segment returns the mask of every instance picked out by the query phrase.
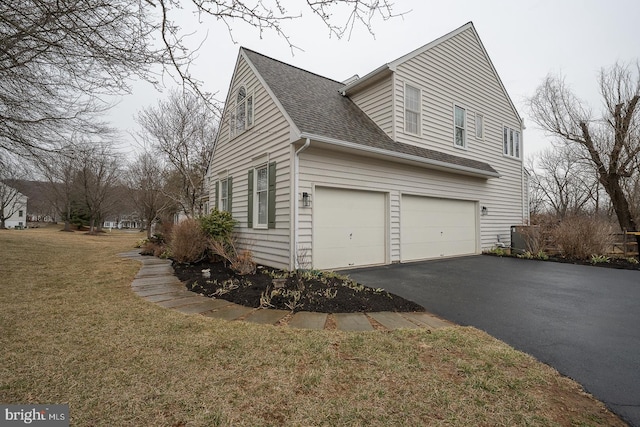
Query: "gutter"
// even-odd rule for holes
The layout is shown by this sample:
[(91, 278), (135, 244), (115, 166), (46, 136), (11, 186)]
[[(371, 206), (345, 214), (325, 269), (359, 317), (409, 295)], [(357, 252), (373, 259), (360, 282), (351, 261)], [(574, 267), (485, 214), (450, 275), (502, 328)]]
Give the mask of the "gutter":
[(300, 138), (312, 139), (318, 142), (324, 143), (338, 147), (367, 152), (392, 158), (424, 164), (433, 168), (448, 171), (454, 170), (464, 174), (487, 178), (500, 178), (500, 174), (469, 167), (417, 156), (363, 145), (307, 133), (301, 133)]
[(297, 257), (299, 240), (299, 205), (300, 203), (298, 199), (299, 189), (299, 155), (309, 147), (311, 143), (311, 139), (307, 137), (305, 143), (299, 149), (295, 151), (294, 158), (294, 196), (295, 194), (294, 203), (294, 238), (293, 244), (294, 268), (296, 271), (299, 267), (299, 262)]

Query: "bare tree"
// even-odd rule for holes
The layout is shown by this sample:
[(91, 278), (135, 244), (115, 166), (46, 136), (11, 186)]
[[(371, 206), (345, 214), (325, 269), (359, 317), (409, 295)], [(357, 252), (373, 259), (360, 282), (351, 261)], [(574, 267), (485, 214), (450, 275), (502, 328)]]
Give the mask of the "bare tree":
[[(567, 144), (579, 147), (576, 152), (583, 153), (583, 158), (591, 163), (596, 171), (599, 181), (609, 197), (621, 228), (637, 232), (637, 225), (631, 210), (630, 200), (625, 191), (625, 182), (638, 174), (638, 157), (640, 153), (640, 109), (638, 105), (640, 98), (640, 66), (632, 67), (619, 64), (615, 64), (612, 68), (601, 70), (599, 80), (600, 91), (603, 100), (604, 108), (600, 116), (596, 116), (591, 109), (576, 97), (561, 77), (548, 76), (529, 101), (533, 117), (536, 123), (552, 135), (558, 137)], [(640, 246), (640, 234), (637, 239)]]
[(194, 217), (202, 212), (202, 198), (205, 193), (204, 185), (209, 163), (213, 153), (217, 119), (200, 98), (189, 92), (171, 91), (167, 100), (159, 102), (157, 106), (145, 108), (137, 115), (137, 121), (144, 131), (139, 135), (153, 150), (155, 154), (160, 156), (171, 166), (168, 170), (166, 193), (187, 217)]
[(570, 215), (574, 215), (588, 211), (598, 211), (600, 202), (599, 193), (600, 185), (590, 163), (585, 162), (583, 156), (575, 152), (576, 147), (561, 145), (542, 151), (529, 167), (532, 192), (540, 198), (540, 202), (552, 213), (562, 219)]
[(73, 145), (68, 145), (67, 147), (56, 151), (48, 152), (34, 158), (36, 166), (47, 180), (46, 189), (46, 194), (49, 200), (55, 207), (59, 215), (64, 221), (64, 231), (71, 232), (72, 203), (77, 192), (76, 178), (79, 172), (78, 153), (73, 149)]
[(113, 196), (113, 192), (119, 181), (121, 160), (108, 144), (91, 144), (79, 152), (79, 168), (77, 177), (90, 217), (90, 228), (89, 233), (101, 232), (103, 219), (116, 200)]
[[(126, 94), (133, 79), (142, 79), (156, 84), (160, 73), (167, 72), (190, 87), (205, 100), (209, 96), (200, 92), (199, 85), (188, 70), (195, 53), (187, 47), (186, 39), (193, 31), (191, 26), (186, 33), (177, 23), (177, 16), (185, 17), (188, 11), (194, 12), (199, 22), (207, 18), (227, 26), (230, 31), (237, 24), (245, 24), (256, 28), (261, 33), (266, 30), (279, 34), (292, 46), (292, 42), (281, 26), (284, 21), (301, 17), (300, 13), (290, 14), (279, 0), (149, 0), (2, 0), (0, 4), (0, 150), (32, 156), (47, 150), (57, 150), (74, 133), (101, 133), (100, 124), (95, 119), (109, 106), (101, 101), (103, 94)], [(325, 22), (331, 33), (340, 36), (352, 30), (356, 24), (362, 24), (371, 31), (372, 19), (377, 16), (387, 19), (393, 16), (391, 4), (386, 0), (307, 0), (307, 8)], [(335, 25), (334, 20), (347, 16), (342, 25)]]
[(158, 156), (144, 150), (129, 167), (126, 174), (126, 179), (130, 192), (130, 196), (134, 204), (140, 213), (147, 233), (147, 238), (151, 238), (151, 226), (158, 217), (163, 214), (170, 205), (170, 199), (166, 197), (164, 193), (165, 185), (165, 169), (161, 161)]

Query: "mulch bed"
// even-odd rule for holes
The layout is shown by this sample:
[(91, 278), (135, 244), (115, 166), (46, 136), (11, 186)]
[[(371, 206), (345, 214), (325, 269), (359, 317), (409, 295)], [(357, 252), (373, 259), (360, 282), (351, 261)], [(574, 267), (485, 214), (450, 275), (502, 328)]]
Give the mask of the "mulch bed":
[[(551, 256), (546, 260), (534, 258), (530, 260), (534, 261), (553, 262), (574, 264), (579, 265), (587, 265), (596, 267), (613, 268), (617, 269), (634, 270), (640, 271), (640, 263), (635, 263), (623, 258), (618, 258), (612, 257), (606, 262), (602, 262), (594, 263), (588, 260), (558, 256)], [(485, 253), (485, 255), (496, 256), (501, 256), (518, 257), (515, 255), (499, 255), (491, 253)]]
[[(315, 271), (305, 272), (303, 279), (292, 272), (284, 272), (259, 265), (255, 274), (239, 275), (225, 266), (224, 262), (202, 263), (191, 265), (174, 263), (173, 268), (178, 278), (186, 284), (188, 290), (210, 297), (219, 298), (248, 307), (257, 308), (261, 306), (295, 312), (303, 311), (330, 313), (378, 312), (382, 311), (403, 312), (425, 311), (422, 306), (380, 289), (373, 289), (356, 283), (343, 276)], [(273, 275), (284, 275), (289, 276), (278, 283), (274, 283)], [(203, 276), (203, 270), (209, 270), (208, 277)]]

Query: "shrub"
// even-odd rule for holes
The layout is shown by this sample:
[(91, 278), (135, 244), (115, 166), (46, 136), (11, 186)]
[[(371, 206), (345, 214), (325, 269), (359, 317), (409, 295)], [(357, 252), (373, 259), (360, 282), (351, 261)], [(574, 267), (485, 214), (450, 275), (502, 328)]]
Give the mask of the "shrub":
[(200, 261), (205, 257), (208, 245), (208, 239), (198, 221), (194, 219), (186, 219), (173, 227), (170, 240), (169, 247), (172, 257), (176, 262), (183, 263), (194, 263)]
[(256, 264), (253, 260), (252, 252), (249, 250), (243, 250), (235, 256), (231, 263), (231, 268), (237, 273), (241, 275), (254, 274), (256, 270)]
[(570, 258), (589, 260), (592, 255), (600, 255), (606, 253), (612, 243), (612, 229), (611, 224), (598, 218), (583, 216), (566, 217), (556, 228), (553, 233), (553, 237), (558, 247), (563, 255)]
[(216, 240), (227, 241), (231, 239), (234, 228), (238, 222), (233, 219), (230, 212), (215, 209), (208, 215), (200, 216), (199, 221), (203, 231), (208, 237)]
[(160, 246), (155, 243), (151, 242), (145, 242), (140, 248), (140, 254), (143, 255), (155, 255), (156, 249), (156, 248)]
[(238, 251), (236, 247), (236, 240), (232, 235), (228, 240), (224, 241), (220, 239), (216, 239), (210, 238), (208, 241), (208, 246), (212, 253), (224, 259), (232, 270), (241, 275), (252, 274), (256, 272), (256, 264), (253, 259), (252, 252), (249, 250)]

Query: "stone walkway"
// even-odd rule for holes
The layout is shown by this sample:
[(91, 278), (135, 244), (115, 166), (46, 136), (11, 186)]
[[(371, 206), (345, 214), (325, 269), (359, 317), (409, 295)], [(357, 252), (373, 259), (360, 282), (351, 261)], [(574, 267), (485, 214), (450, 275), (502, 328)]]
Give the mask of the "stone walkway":
[(312, 312), (298, 312), (293, 315), (290, 311), (270, 309), (250, 308), (220, 299), (213, 299), (199, 295), (187, 290), (185, 286), (175, 275), (170, 261), (148, 256), (141, 256), (138, 249), (119, 255), (125, 258), (133, 259), (141, 262), (142, 266), (131, 285), (134, 292), (147, 301), (187, 314), (200, 314), (204, 316), (232, 321), (238, 320), (262, 324), (278, 325), (304, 329), (335, 329), (345, 331), (358, 331), (391, 330), (402, 328), (423, 328), (432, 330), (453, 325), (428, 313), (422, 312), (401, 313), (391, 312), (363, 313), (341, 313), (331, 314)]

